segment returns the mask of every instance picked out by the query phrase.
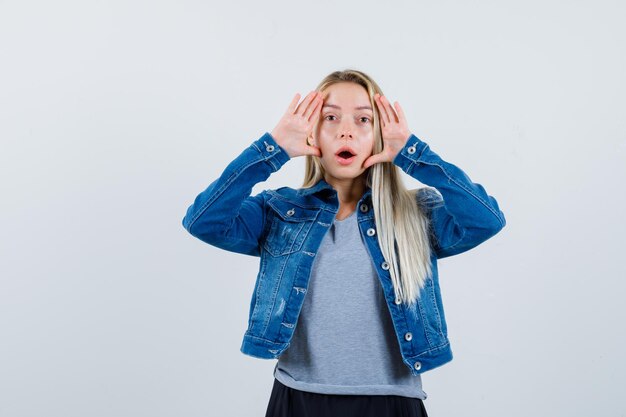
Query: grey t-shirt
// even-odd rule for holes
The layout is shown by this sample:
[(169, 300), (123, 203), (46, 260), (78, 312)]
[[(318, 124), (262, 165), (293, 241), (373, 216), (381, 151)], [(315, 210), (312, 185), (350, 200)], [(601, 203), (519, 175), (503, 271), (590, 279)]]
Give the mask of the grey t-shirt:
[(390, 315), (376, 271), (359, 230), (357, 222), (357, 211), (353, 212), (348, 218), (335, 221), (324, 238), (312, 266), (310, 281), (295, 331), (289, 347), (279, 358), (274, 369), (274, 377), (285, 385), (299, 390), (327, 394), (394, 395), (426, 399), (428, 395), (422, 390), (421, 375), (413, 376), (403, 362)]

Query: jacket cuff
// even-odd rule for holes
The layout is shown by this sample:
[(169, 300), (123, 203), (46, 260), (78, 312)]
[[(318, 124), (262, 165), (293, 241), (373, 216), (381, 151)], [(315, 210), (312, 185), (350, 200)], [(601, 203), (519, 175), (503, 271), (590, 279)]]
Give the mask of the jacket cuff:
[(406, 172), (408, 172), (409, 168), (414, 164), (418, 163), (420, 157), (428, 145), (413, 134), (411, 134), (405, 145), (396, 156), (393, 161), (394, 164), (398, 166)]
[(274, 171), (277, 171), (284, 164), (291, 159), (285, 150), (281, 147), (278, 144), (269, 132), (265, 132), (263, 136), (253, 142), (253, 146), (258, 150), (264, 160), (272, 166)]

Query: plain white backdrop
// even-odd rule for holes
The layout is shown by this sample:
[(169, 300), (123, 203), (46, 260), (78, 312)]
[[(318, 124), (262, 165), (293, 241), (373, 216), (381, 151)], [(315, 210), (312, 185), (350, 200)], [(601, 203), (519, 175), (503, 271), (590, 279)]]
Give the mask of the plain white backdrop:
[[(133, 1), (0, 1), (0, 417), (263, 416), (269, 399), (276, 360), (255, 359), (239, 352), (259, 259), (218, 250), (190, 236), (180, 224), (195, 196), (220, 175), (225, 166), (264, 132), (272, 130), (297, 91), (306, 96), (328, 72), (352, 67), (375, 78), (388, 98), (402, 104), (410, 129), (446, 161), (456, 164), (497, 199), (508, 221), (504, 230), (472, 251), (440, 261), (440, 277), (454, 360), (422, 375), (429, 417), (626, 416), (623, 393), (626, 382), (624, 307), (626, 268), (624, 264), (626, 152), (626, 30), (623, 24), (626, 7), (621, 1), (571, 1), (309, 2), (267, 1), (263, 2)], [(253, 190), (301, 185), (305, 158), (295, 158)], [(423, 186), (403, 173), (407, 187)]]

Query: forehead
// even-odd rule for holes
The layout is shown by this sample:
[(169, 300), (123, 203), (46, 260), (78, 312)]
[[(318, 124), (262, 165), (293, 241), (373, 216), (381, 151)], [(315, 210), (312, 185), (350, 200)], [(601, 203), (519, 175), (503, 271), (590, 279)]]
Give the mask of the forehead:
[(347, 82), (334, 84), (325, 89), (323, 93), (324, 103), (324, 108), (330, 108), (347, 111), (354, 110), (360, 110), (367, 109), (372, 110), (369, 96), (364, 87), (355, 83)]

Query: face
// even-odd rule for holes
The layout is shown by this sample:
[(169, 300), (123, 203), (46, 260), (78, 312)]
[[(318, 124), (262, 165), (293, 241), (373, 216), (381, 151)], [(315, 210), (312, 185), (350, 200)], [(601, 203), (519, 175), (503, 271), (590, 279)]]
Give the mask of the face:
[(320, 148), (321, 152), (320, 161), (326, 172), (326, 181), (331, 183), (343, 180), (351, 180), (358, 177), (366, 171), (362, 166), (364, 161), (372, 154), (374, 138), (373, 112), (368, 94), (364, 87), (352, 82), (343, 82), (332, 85), (323, 91), (323, 105), (318, 123), (314, 129), (310, 143)]

